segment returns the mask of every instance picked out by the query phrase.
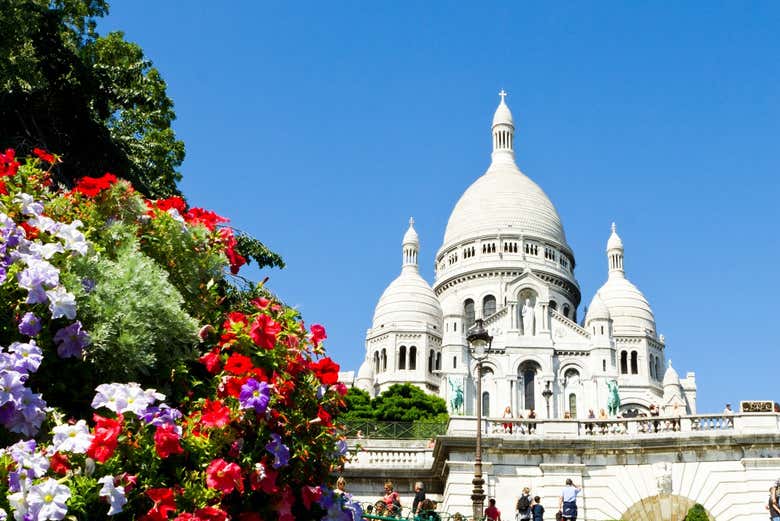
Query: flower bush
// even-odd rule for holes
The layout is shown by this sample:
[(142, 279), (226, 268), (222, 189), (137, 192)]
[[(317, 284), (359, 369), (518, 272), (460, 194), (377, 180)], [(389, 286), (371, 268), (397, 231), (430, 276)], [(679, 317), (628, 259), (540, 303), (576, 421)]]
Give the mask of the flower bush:
[(6, 446), (0, 453), (0, 519), (10, 514), (18, 521), (74, 519), (225, 520), (361, 519), (360, 509), (348, 495), (338, 495), (326, 485), (347, 456), (343, 430), (332, 418), (344, 405), (345, 387), (338, 382), (338, 365), (324, 354), (325, 329), (317, 324), (307, 329), (298, 313), (261, 288), (232, 278), (265, 247), (225, 225), (228, 220), (210, 211), (188, 206), (182, 198), (146, 201), (126, 182), (110, 174), (97, 178), (83, 178), (71, 191), (53, 187), (46, 168), (60, 159), (42, 149), (21, 162), (10, 149), (0, 155), (0, 345), (0, 398), (0, 436)]

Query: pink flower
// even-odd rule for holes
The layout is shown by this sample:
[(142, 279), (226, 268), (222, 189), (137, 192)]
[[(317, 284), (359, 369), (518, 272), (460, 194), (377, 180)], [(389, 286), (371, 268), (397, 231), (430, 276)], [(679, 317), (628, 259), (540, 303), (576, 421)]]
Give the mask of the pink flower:
[(219, 457), (212, 461), (206, 470), (206, 482), (208, 487), (214, 489), (222, 491), (224, 495), (236, 490), (243, 493), (244, 487), (241, 475), (241, 468), (235, 463), (229, 463)]

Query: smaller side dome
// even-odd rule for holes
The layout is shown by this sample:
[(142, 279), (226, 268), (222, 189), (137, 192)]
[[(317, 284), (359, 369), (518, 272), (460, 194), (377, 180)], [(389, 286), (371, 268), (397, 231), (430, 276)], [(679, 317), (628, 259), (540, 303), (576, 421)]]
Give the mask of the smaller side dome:
[(668, 362), (668, 366), (665, 372), (663, 380), (663, 386), (680, 386), (680, 378), (676, 370), (672, 367), (672, 363), (671, 358)]
[(592, 320), (610, 320), (611, 318), (608, 308), (597, 292), (591, 301), (586, 317), (585, 323), (588, 324)]

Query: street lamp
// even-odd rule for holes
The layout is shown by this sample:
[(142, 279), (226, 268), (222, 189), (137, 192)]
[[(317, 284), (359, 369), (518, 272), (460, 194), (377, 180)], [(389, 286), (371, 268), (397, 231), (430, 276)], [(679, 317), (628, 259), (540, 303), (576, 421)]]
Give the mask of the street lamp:
[(484, 481), (482, 477), (482, 448), (481, 444), (482, 438), (481, 430), (482, 414), (482, 393), (481, 388), (482, 364), (489, 354), (493, 338), (483, 326), (483, 319), (479, 318), (467, 338), (471, 352), (471, 356), (477, 363), (476, 371), (477, 375), (476, 389), (477, 393), (476, 410), (477, 421), (474, 477), (472, 481), (474, 487), (471, 498), (473, 503), (473, 519), (476, 521), (482, 518), (483, 508), (485, 496), (483, 487)]
[(553, 392), (550, 388), (551, 382), (547, 379), (545, 388), (542, 393), (542, 395), (546, 401), (547, 419), (550, 419), (550, 399), (553, 393)]

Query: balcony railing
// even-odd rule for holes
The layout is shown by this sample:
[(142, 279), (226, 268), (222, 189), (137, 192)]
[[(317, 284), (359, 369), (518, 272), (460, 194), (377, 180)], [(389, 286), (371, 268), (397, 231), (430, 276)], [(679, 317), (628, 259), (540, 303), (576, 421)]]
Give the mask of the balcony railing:
[(447, 422), (429, 422), (425, 421), (407, 422), (389, 422), (365, 421), (363, 422), (350, 422), (346, 424), (346, 433), (349, 438), (398, 439), (427, 439), (447, 433)]

